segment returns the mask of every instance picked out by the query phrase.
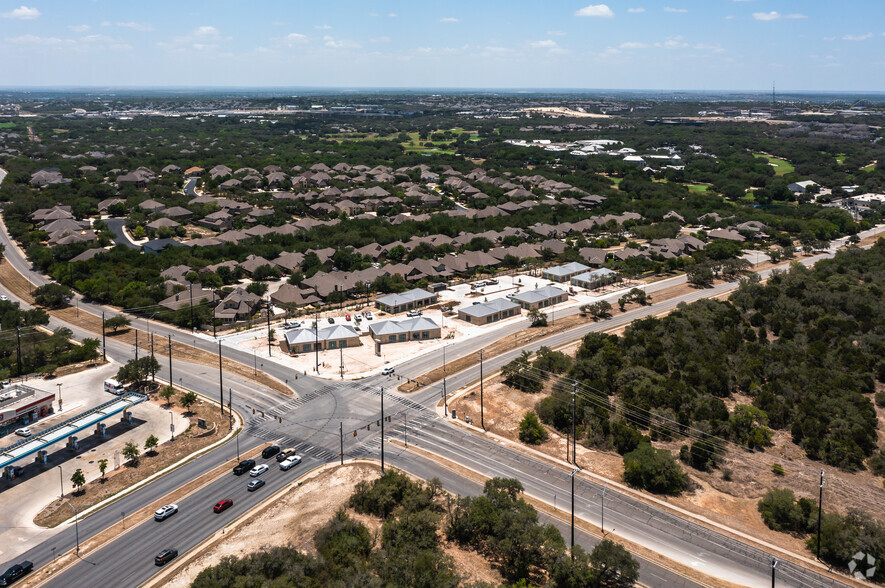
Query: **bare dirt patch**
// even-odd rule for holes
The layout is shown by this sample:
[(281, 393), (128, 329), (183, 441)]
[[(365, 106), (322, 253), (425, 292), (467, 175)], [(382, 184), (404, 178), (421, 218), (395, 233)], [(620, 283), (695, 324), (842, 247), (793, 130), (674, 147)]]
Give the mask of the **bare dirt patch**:
[[(64, 503), (70, 502), (79, 512), (113, 496), (119, 492), (181, 460), (197, 451), (216, 442), (228, 433), (228, 417), (221, 418), (219, 408), (215, 405), (200, 401), (195, 405), (191, 407), (190, 424), (187, 430), (176, 436), (174, 441), (165, 443), (157, 447), (155, 455), (147, 455), (143, 453), (137, 465), (122, 465), (119, 470), (113, 470), (113, 463), (108, 464), (108, 471), (104, 480), (94, 480), (83, 487), (80, 492), (66, 494), (63, 499), (56, 499), (46, 507), (34, 519), (35, 524), (45, 527), (54, 527), (71, 517), (73, 511)], [(197, 423), (199, 418), (206, 419), (207, 429), (198, 428)], [(182, 412), (181, 407), (171, 406), (171, 410)]]

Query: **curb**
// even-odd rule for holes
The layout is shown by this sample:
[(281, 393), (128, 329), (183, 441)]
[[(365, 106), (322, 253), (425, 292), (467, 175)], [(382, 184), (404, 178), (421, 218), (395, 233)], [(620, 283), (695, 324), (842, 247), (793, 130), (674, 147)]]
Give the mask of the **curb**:
[[(55, 528), (71, 524), (77, 519), (82, 519), (105, 507), (178, 468), (228, 442), (243, 430), (244, 418), (234, 409), (238, 426), (231, 430), (224, 438), (189, 455), (144, 479), (124, 489), (110, 497), (92, 506), (72, 517), (58, 524)], [(198, 396), (211, 404), (218, 406), (220, 404), (197, 392)], [(177, 388), (192, 391), (179, 385)]]

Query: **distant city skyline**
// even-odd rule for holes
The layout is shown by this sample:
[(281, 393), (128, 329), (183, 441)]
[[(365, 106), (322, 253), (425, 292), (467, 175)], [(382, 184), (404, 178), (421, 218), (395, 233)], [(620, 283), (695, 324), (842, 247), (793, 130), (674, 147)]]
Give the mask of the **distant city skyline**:
[(312, 3), (280, 0), (230, 1), (155, 0), (140, 3), (105, 0), (0, 1), (0, 49), (5, 57), (1, 86), (259, 87), (558, 88), (724, 91), (769, 91), (774, 80), (780, 91), (885, 92), (885, 4), (879, 0), (850, 0), (839, 4), (817, 0), (690, 0), (585, 2), (521, 0), (425, 2), (345, 0)]

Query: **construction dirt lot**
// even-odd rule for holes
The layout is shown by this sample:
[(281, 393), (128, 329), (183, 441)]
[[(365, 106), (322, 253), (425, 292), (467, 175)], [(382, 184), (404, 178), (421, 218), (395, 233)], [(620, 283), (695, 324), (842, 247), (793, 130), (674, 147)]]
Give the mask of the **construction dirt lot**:
[[(336, 511), (345, 507), (358, 482), (377, 478), (381, 470), (376, 465), (367, 463), (355, 463), (328, 469), (305, 481), (303, 485), (290, 490), (277, 500), (268, 501), (227, 532), (222, 540), (213, 543), (201, 551), (199, 556), (185, 563), (170, 580), (164, 583), (165, 588), (183, 588), (189, 586), (201, 570), (217, 563), (225, 556), (240, 557), (269, 547), (290, 545), (303, 552), (316, 553), (313, 543), (313, 535), (332, 518)], [(467, 582), (484, 581), (499, 585), (503, 580), (487, 561), (473, 551), (464, 550), (444, 542), (442, 547), (455, 561), (455, 567)], [(381, 520), (373, 516), (361, 515), (346, 507), (349, 516), (366, 525), (376, 537), (380, 536)]]
[[(763, 522), (757, 510), (757, 501), (771, 488), (792, 488), (797, 496), (817, 500), (819, 484), (820, 463), (809, 460), (802, 449), (792, 443), (789, 432), (777, 431), (773, 440), (775, 445), (764, 452), (749, 452), (730, 448), (718, 469), (704, 473), (682, 465), (695, 484), (695, 489), (678, 497), (654, 496), (667, 503), (805, 557), (809, 556), (802, 538), (771, 530)], [(525, 393), (505, 385), (501, 375), (486, 378), (484, 385), (484, 422), (487, 431), (510, 440), (516, 445), (526, 447), (518, 441), (519, 423), (524, 414), (551, 392), (553, 380), (546, 382), (544, 389), (536, 394)], [(851, 473), (828, 467), (824, 501), (827, 510), (845, 513), (850, 509), (859, 509), (885, 521), (885, 489), (881, 480), (867, 471)], [(616, 482), (623, 483), (623, 458), (613, 451), (599, 451), (577, 444), (577, 462), (582, 468)], [(448, 402), (449, 410), (456, 410), (460, 420), (469, 415), (474, 426), (480, 423), (480, 402), (478, 385), (474, 385), (461, 396)], [(548, 440), (534, 449), (558, 459), (566, 459), (566, 437), (547, 425)], [(670, 449), (676, 455), (684, 441), (678, 440), (665, 443), (654, 442), (655, 447)], [(885, 440), (885, 409), (878, 407), (880, 444)], [(785, 476), (776, 476), (770, 469), (774, 463), (783, 464)], [(573, 356), (578, 343), (561, 350)], [(725, 480), (722, 473), (726, 467), (732, 471), (731, 480)], [(638, 495), (652, 496), (648, 492), (637, 491)], [(748, 399), (735, 399), (731, 403), (744, 402)]]

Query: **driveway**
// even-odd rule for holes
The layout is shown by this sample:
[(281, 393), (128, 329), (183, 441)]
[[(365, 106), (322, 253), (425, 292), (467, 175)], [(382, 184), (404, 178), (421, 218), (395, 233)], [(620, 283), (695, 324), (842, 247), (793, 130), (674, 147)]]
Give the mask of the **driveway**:
[(132, 249), (140, 249), (140, 246), (131, 241), (124, 230), (125, 223), (125, 219), (115, 218), (109, 218), (105, 221), (115, 236), (113, 240), (116, 244), (123, 245)]

